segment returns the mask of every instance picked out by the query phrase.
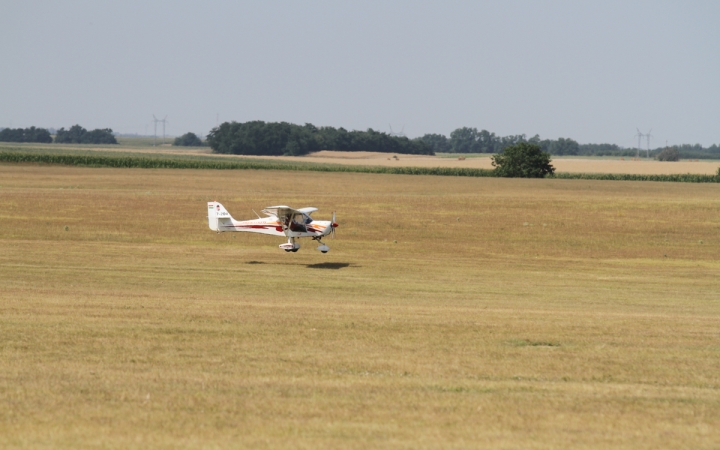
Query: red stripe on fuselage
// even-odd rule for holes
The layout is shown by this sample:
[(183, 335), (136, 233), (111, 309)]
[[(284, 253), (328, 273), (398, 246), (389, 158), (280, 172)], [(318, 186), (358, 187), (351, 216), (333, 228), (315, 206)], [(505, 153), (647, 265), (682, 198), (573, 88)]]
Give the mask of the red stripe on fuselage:
[(283, 232), (282, 227), (278, 226), (266, 225), (221, 225), (224, 227), (242, 228), (261, 229), (274, 229), (279, 232)]

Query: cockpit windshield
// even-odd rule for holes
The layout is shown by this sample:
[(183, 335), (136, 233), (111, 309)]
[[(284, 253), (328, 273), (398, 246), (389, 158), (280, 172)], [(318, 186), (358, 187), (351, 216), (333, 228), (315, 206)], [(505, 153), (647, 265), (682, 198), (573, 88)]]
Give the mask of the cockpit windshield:
[(309, 225), (312, 221), (309, 215), (303, 213), (298, 214), (294, 214), (291, 219), (290, 229), (293, 231), (300, 231), (304, 232), (308, 230), (306, 230), (306, 225)]

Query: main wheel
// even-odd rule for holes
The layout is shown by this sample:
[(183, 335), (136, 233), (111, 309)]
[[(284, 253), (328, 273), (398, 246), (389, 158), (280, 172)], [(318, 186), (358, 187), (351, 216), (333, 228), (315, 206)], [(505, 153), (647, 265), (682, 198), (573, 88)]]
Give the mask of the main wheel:
[(285, 249), (286, 253), (287, 252), (293, 251), (290, 249)]
[(293, 249), (290, 251), (295, 252), (296, 252), (300, 249), (295, 248), (297, 249)]

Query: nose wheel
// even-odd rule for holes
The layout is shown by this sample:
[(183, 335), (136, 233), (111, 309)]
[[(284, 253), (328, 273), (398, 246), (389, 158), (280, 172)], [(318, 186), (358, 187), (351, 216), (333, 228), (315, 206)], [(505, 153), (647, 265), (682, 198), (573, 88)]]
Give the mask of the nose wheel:
[(320, 252), (324, 254), (328, 252), (331, 249), (321, 241), (320, 238), (316, 237), (314, 237), (313, 240), (317, 241), (319, 245), (317, 248)]

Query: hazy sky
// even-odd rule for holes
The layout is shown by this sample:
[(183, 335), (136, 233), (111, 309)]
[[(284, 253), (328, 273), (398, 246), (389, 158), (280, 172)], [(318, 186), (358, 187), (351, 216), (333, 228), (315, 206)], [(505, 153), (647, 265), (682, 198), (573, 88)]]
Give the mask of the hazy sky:
[(636, 146), (636, 128), (654, 135), (652, 146), (683, 143), (720, 144), (720, 1), (365, 1), (98, 1), (28, 1), (0, 0), (0, 127), (68, 127), (77, 123), (89, 129), (109, 127), (120, 133), (152, 134), (152, 115), (168, 118), (167, 134), (178, 135), (189, 131), (207, 133), (217, 122), (263, 120), (389, 131), (389, 125), (413, 138), (428, 133), (446, 133), (465, 125), (499, 134), (538, 134), (544, 138), (570, 137), (580, 141)]

